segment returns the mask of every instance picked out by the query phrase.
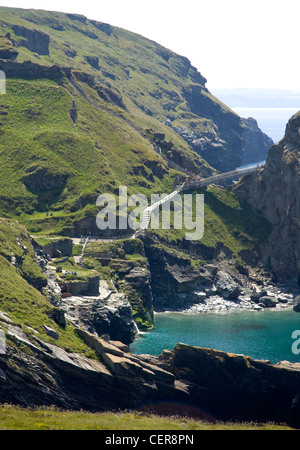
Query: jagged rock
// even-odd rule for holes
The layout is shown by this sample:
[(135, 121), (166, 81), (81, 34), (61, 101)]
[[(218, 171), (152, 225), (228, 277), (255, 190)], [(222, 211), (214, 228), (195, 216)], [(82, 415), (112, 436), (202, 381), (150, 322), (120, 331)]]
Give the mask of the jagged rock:
[(243, 164), (254, 163), (252, 162), (262, 161), (266, 158), (268, 149), (274, 144), (273, 140), (259, 129), (257, 122), (254, 118), (249, 117), (248, 119), (241, 118), (241, 122), (244, 127), (244, 131), (243, 136), (245, 143), (243, 149)]
[(105, 86), (97, 85), (96, 88), (99, 97), (108, 102), (125, 110), (127, 110), (126, 106), (120, 93), (117, 92)]
[[(121, 350), (121, 351), (126, 353), (129, 352), (130, 348), (129, 345), (127, 345), (119, 341), (110, 341), (110, 343), (115, 347), (116, 347)], [(108, 339), (110, 340), (110, 338)]]
[(254, 211), (264, 216), (269, 223), (269, 229), (261, 248), (261, 259), (273, 275), (274, 280), (285, 282), (289, 280), (299, 284), (300, 264), (300, 217), (299, 200), (300, 196), (299, 183), (300, 172), (299, 167), (300, 141), (299, 131), (300, 127), (300, 113), (293, 116), (288, 122), (284, 138), (269, 149), (266, 164), (260, 168), (252, 175), (244, 178), (234, 187), (234, 191), (242, 202), (248, 202)]
[(273, 142), (256, 126), (252, 119), (244, 119), (232, 114), (228, 114), (224, 117), (219, 104), (211, 101), (203, 93), (203, 86), (196, 85), (192, 85), (182, 90), (182, 94), (194, 114), (211, 119), (213, 116), (214, 124), (213, 131), (204, 133), (196, 133), (191, 130), (180, 129), (176, 128), (176, 130), (194, 149), (198, 153), (213, 167), (223, 172), (229, 171), (241, 166), (245, 160), (248, 162), (256, 162), (259, 154), (259, 160), (264, 160), (270, 146)]
[(68, 178), (68, 174), (59, 174), (51, 173), (47, 167), (38, 167), (34, 165), (26, 168), (26, 174), (22, 177), (22, 181), (29, 190), (34, 191), (45, 191), (50, 190), (56, 188), (63, 188), (65, 185)]
[(295, 303), (293, 307), (293, 310), (297, 312), (300, 312), (300, 296), (296, 296), (294, 300), (294, 304)]
[(108, 334), (112, 340), (120, 341), (125, 344), (129, 344), (133, 342), (135, 337), (135, 327), (133, 319), (133, 315), (131, 306), (126, 296), (122, 294), (111, 294), (110, 297), (105, 300), (94, 301), (88, 304), (83, 304), (78, 308), (79, 316), (80, 326), (89, 331), (99, 336), (104, 334)]
[(44, 330), (46, 331), (47, 335), (55, 339), (58, 339), (58, 333), (52, 328), (48, 326), (44, 325), (43, 326)]
[(82, 329), (78, 328), (77, 332), (83, 339), (88, 345), (95, 349), (96, 353), (101, 357), (103, 353), (107, 353), (114, 354), (112, 355), (123, 357), (124, 353), (121, 349), (109, 341), (111, 340), (104, 339), (100, 337), (97, 337), (93, 334), (86, 331)]
[(16, 35), (21, 36), (25, 38), (22, 42), (21, 46), (22, 45), (27, 48), (31, 51), (38, 54), (43, 55), (49, 55), (49, 49), (50, 37), (44, 32), (39, 31), (34, 29), (32, 30), (20, 25), (13, 25), (11, 27), (14, 31)]
[(49, 317), (55, 321), (59, 326), (64, 327), (65, 327), (66, 324), (65, 313), (61, 308), (54, 308), (49, 315)]
[[(184, 307), (185, 299), (191, 298), (192, 292), (203, 286), (207, 286), (213, 282), (213, 276), (205, 268), (193, 269), (190, 259), (178, 255), (178, 254), (156, 244), (152, 238), (148, 237), (144, 238), (145, 252), (149, 262), (151, 275), (151, 282), (155, 308), (160, 310)], [(184, 293), (189, 294), (185, 296), (179, 295)], [(170, 305), (170, 298), (172, 298), (172, 302)]]
[(219, 271), (218, 274), (218, 280), (216, 283), (216, 290), (223, 298), (227, 299), (236, 300), (239, 296), (241, 294), (241, 290), (239, 285), (235, 282), (229, 274), (223, 271)]
[(78, 117), (76, 105), (74, 99), (72, 102), (72, 107), (70, 111), (70, 116), (74, 124), (75, 122), (76, 124), (77, 118)]
[(14, 61), (0, 60), (0, 68), (5, 74), (7, 78), (28, 78), (33, 79), (44, 78), (54, 80), (60, 82), (63, 78), (65, 74), (69, 70), (65, 69), (63, 70), (62, 68), (56, 65), (47, 66), (34, 63), (30, 61), (25, 61), (21, 63)]
[(151, 279), (149, 270), (145, 267), (134, 267), (127, 275), (126, 273), (124, 280), (137, 292), (141, 295), (143, 304), (151, 320), (153, 319), (153, 299), (151, 285), (150, 283)]
[(102, 31), (109, 36), (111, 35), (113, 30), (111, 25), (110, 25), (106, 23), (98, 22), (94, 20), (90, 20), (90, 24), (91, 23), (97, 28)]
[(86, 61), (94, 68), (97, 70), (99, 70), (100, 66), (99, 68), (99, 58), (95, 56), (85, 56)]
[(100, 279), (99, 275), (94, 275), (96, 276), (89, 277), (85, 280), (67, 280), (66, 283), (69, 289), (69, 291), (72, 295), (76, 296), (80, 295), (81, 296), (97, 296), (99, 295), (99, 291)]
[(18, 51), (14, 46), (9, 33), (8, 33), (4, 38), (0, 36), (0, 57), (1, 59), (10, 60), (15, 60), (17, 57), (19, 52)]
[(275, 307), (277, 303), (277, 301), (275, 299), (268, 296), (261, 296), (259, 300), (259, 305), (264, 305), (266, 307)]
[[(28, 406), (55, 405), (60, 408), (93, 411), (136, 409), (155, 413), (192, 415), (207, 420), (253, 421), (258, 422), (270, 421), (289, 424), (298, 428), (300, 424), (300, 409), (299, 392), (300, 364), (284, 361), (274, 365), (269, 361), (259, 361), (246, 356), (179, 344), (171, 351), (165, 351), (159, 356), (125, 354), (110, 342), (86, 333), (81, 334), (97, 350), (101, 360), (96, 361), (64, 350), (55, 345), (46, 342), (34, 336), (35, 343), (31, 342), (20, 328), (9, 325), (7, 332), (14, 345), (8, 345), (6, 355), (0, 355), (0, 402)], [(25, 346), (31, 348), (29, 353)]]

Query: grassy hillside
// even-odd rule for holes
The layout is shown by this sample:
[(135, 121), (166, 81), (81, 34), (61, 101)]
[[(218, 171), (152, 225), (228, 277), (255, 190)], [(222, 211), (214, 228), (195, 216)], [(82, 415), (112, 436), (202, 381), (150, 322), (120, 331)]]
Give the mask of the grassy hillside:
[[(200, 190), (188, 193), (193, 194), (193, 221), (195, 221), (196, 207), (195, 202), (195, 198), (198, 193), (204, 195), (204, 234), (200, 241), (203, 246), (213, 251), (217, 249), (218, 245), (221, 243), (229, 250), (234, 258), (240, 261), (239, 253), (245, 250), (252, 250), (259, 253), (260, 244), (266, 240), (271, 230), (270, 225), (265, 218), (260, 215), (254, 214), (250, 206), (239, 201), (235, 193), (229, 190), (221, 189), (216, 186), (210, 186), (204, 190)], [(186, 249), (185, 240), (186, 233), (191, 232), (195, 232), (195, 230), (190, 230), (183, 226), (179, 231), (172, 226), (167, 230), (160, 229), (151, 231), (163, 241), (170, 244), (174, 247), (182, 247)], [(171, 218), (171, 225), (173, 224), (174, 216), (172, 213)], [(184, 198), (181, 203), (184, 205)]]
[[(235, 160), (233, 153), (241, 150), (243, 127), (238, 116), (208, 92), (205, 86), (206, 80), (187, 59), (139, 35), (76, 15), (36, 10), (28, 10), (0, 7), (0, 64), (6, 75), (6, 95), (1, 95), (0, 114), (0, 214), (20, 220), (31, 232), (47, 234), (79, 234), (85, 227), (90, 227), (95, 215), (95, 200), (98, 194), (106, 192), (115, 193), (118, 185), (128, 185), (128, 194), (135, 193), (170, 192), (173, 187), (175, 172), (152, 147), (158, 141), (163, 155), (180, 165), (206, 176), (215, 171), (193, 148), (192, 143), (177, 132), (177, 128), (190, 130), (215, 149), (221, 148), (220, 159), (224, 158), (224, 151)], [(56, 78), (44, 72), (41, 76), (39, 68), (55, 65), (61, 76)], [(56, 211), (53, 217), (45, 219), (46, 211)], [(17, 68), (10, 61), (17, 63), (31, 62)], [(11, 59), (5, 63), (1, 58)]]
[[(7, 94), (1, 98), (1, 109), (2, 113), (0, 153), (1, 163), (1, 211), (24, 222), (31, 231), (37, 232), (42, 229), (59, 233), (75, 219), (76, 215), (89, 205), (94, 206), (97, 193), (114, 191), (115, 187), (126, 184), (133, 192), (156, 188), (171, 190), (172, 186), (171, 171), (166, 170), (164, 161), (159, 158), (145, 139), (124, 121), (99, 108), (92, 106), (85, 101), (68, 86), (69, 90), (49, 80), (26, 80), (15, 79), (7, 81)], [(78, 115), (78, 120), (75, 125), (68, 114), (75, 98)], [(162, 176), (154, 178), (148, 166), (153, 164), (161, 167)], [(40, 214), (51, 210), (56, 211), (55, 218), (50, 224)]]
[[(46, 285), (46, 279), (41, 269), (36, 262), (30, 238), (26, 229), (21, 225), (14, 221), (2, 219), (0, 221), (0, 310), (8, 316), (12, 324), (20, 327), (29, 338), (37, 336), (47, 342), (53, 343), (69, 351), (77, 351), (93, 358), (94, 353), (89, 347), (84, 344), (75, 331), (74, 327), (68, 323), (63, 327), (58, 325), (51, 317), (55, 309), (43, 293), (43, 289)], [(58, 340), (48, 336), (44, 329), (44, 325), (53, 329), (58, 333)], [(2, 328), (6, 331), (8, 325), (1, 323)]]

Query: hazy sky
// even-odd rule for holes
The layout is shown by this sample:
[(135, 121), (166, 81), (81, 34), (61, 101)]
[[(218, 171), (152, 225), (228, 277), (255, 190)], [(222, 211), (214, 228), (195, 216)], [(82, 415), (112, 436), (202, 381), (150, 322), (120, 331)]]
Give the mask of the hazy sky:
[(143, 35), (188, 58), (208, 80), (208, 89), (219, 88), (251, 87), (300, 90), (299, 25), (300, 0), (253, 0), (249, 1), (239, 0), (120, 0), (85, 0), (81, 1), (59, 0), (10, 0), (1, 2), (1, 6), (41, 9), (84, 14), (87, 18), (109, 23)]

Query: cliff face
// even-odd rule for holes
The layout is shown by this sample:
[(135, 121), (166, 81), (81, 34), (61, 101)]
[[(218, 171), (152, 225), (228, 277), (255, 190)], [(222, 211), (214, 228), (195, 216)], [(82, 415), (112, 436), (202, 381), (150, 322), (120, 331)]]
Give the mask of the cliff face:
[(96, 337), (82, 330), (78, 331), (82, 339), (95, 350), (99, 359), (90, 359), (76, 353), (68, 352), (53, 344), (45, 342), (37, 335), (31, 342), (20, 328), (6, 322), (7, 345), (5, 354), (0, 354), (0, 402), (27, 406), (56, 405), (61, 408), (78, 410), (99, 411), (122, 409), (132, 409), (163, 414), (180, 414), (208, 420), (268, 421), (283, 422), (299, 428), (299, 364), (281, 363), (274, 365), (266, 361), (259, 361), (245, 356), (178, 344), (173, 351), (164, 351), (160, 356), (140, 355), (130, 355), (126, 346), (120, 343)]
[(175, 128), (177, 132), (187, 140), (195, 151), (200, 155), (213, 167), (222, 172), (233, 170), (243, 164), (256, 162), (264, 160), (267, 154), (269, 148), (273, 143), (272, 139), (261, 131), (255, 119), (249, 118), (247, 119), (241, 118), (223, 105), (218, 101), (206, 90), (197, 86), (192, 86), (184, 90), (184, 96), (192, 113), (198, 116), (207, 118), (211, 128), (201, 132), (193, 127), (189, 129), (178, 127)]
[(272, 146), (268, 153), (266, 164), (252, 175), (243, 179), (234, 189), (240, 199), (249, 202), (254, 210), (262, 213), (272, 226), (272, 231), (268, 240), (263, 247), (262, 255), (264, 262), (273, 271), (275, 279), (300, 281), (300, 191), (299, 183), (300, 171), (299, 161), (300, 153), (300, 114), (298, 113), (289, 120), (284, 138), (277, 144)]

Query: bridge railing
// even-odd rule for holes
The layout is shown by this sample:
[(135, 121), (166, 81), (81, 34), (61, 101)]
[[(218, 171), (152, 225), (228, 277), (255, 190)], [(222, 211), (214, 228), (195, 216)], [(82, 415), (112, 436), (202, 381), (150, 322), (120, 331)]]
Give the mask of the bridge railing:
[(212, 184), (216, 182), (220, 182), (235, 178), (240, 178), (240, 177), (252, 174), (256, 169), (256, 167), (252, 167), (250, 168), (242, 169), (229, 172), (223, 173), (209, 177), (206, 178), (198, 181), (189, 181), (185, 183), (184, 189), (187, 189), (191, 187), (204, 187), (208, 185)]
[(86, 244), (93, 241), (112, 242), (116, 240), (127, 239), (131, 239), (139, 236), (140, 235), (144, 234), (148, 227), (150, 222), (151, 214), (155, 209), (164, 203), (170, 200), (177, 194), (192, 187), (204, 187), (213, 183), (244, 176), (254, 173), (257, 168), (257, 166), (249, 168), (241, 169), (216, 175), (209, 177), (203, 179), (198, 181), (193, 180), (189, 181), (185, 181), (182, 185), (176, 187), (176, 189), (171, 193), (162, 198), (158, 201), (148, 206), (143, 210), (142, 215), (142, 219), (139, 224), (136, 230), (133, 230), (131, 234), (102, 237), (101, 236), (97, 237), (93, 236), (87, 240)]

